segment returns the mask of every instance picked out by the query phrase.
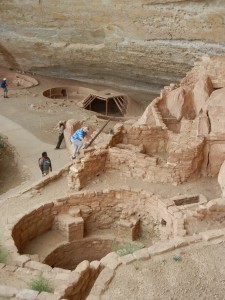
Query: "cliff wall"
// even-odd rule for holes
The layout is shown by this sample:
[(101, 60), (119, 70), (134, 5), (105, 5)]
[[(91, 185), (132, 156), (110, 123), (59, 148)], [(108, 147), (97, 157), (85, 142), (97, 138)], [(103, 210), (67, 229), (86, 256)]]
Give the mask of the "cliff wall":
[(225, 50), (225, 0), (194, 0), (190, 1), (180, 0), (70, 0), (63, 1), (49, 0), (12, 0), (5, 2), (0, 11), (0, 37), (0, 65), (5, 67), (32, 71), (44, 74), (68, 78), (89, 79), (104, 82), (113, 81), (122, 84), (147, 87), (151, 84), (165, 84), (182, 78), (186, 72), (192, 68), (194, 61), (204, 55), (221, 55)]

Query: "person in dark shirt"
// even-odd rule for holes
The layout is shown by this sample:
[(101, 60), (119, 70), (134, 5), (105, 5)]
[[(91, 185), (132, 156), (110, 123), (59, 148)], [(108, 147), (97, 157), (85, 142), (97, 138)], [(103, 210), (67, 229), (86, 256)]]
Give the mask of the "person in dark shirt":
[(58, 142), (55, 148), (56, 149), (60, 149), (60, 146), (64, 138), (64, 133), (65, 125), (61, 120), (59, 123), (59, 131)]
[(4, 78), (1, 83), (1, 88), (3, 89), (4, 97), (4, 98), (8, 98), (8, 92), (6, 78)]
[(52, 173), (52, 167), (50, 158), (47, 156), (47, 152), (43, 152), (41, 158), (39, 158), (39, 167), (42, 173), (42, 177), (46, 176), (51, 171)]

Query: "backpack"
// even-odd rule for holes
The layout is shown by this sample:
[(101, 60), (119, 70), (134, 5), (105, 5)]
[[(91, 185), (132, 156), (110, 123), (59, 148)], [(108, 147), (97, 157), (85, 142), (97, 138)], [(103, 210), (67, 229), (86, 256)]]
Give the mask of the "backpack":
[(50, 165), (51, 167), (51, 162), (49, 158), (40, 157), (38, 160), (38, 164), (40, 169), (44, 171), (49, 169)]
[(40, 168), (41, 165), (41, 161), (42, 157), (41, 156), (38, 160), (38, 164)]
[(1, 88), (5, 88), (6, 87), (6, 83), (7, 82), (3, 81), (1, 83)]

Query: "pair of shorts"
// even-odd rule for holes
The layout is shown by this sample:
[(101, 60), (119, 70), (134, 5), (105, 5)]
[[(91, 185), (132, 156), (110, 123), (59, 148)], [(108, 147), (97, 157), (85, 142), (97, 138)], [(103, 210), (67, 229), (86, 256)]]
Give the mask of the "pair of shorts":
[(2, 88), (4, 92), (5, 93), (9, 92), (8, 91), (7, 87), (3, 88)]
[(82, 141), (76, 139), (72, 141), (74, 147), (81, 147), (83, 145)]

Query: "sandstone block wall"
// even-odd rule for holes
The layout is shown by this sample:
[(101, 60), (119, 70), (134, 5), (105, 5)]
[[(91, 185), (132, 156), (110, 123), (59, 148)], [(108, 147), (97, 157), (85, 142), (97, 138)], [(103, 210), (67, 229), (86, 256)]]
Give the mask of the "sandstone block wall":
[(105, 168), (105, 163), (107, 154), (107, 150), (99, 150), (94, 152), (90, 155), (86, 155), (86, 156), (80, 159), (76, 159), (76, 161), (74, 165), (70, 168), (70, 171), (67, 177), (68, 181), (68, 186), (72, 189), (80, 190), (82, 188), (92, 179), (103, 172)]
[(106, 228), (116, 235), (118, 228), (118, 220), (130, 221), (133, 219), (140, 219), (140, 226), (142, 231), (151, 235), (152, 229), (154, 223), (159, 224), (164, 220), (165, 222), (163, 230), (167, 236), (182, 236), (185, 234), (184, 227), (184, 215), (181, 209), (176, 205), (174, 201), (161, 201), (157, 196), (148, 194), (144, 192), (123, 189), (121, 190), (107, 190), (99, 192), (80, 192), (67, 198), (61, 199), (57, 202), (44, 205), (29, 213), (20, 219), (14, 226), (12, 230), (12, 236), (19, 252), (23, 252), (24, 244), (52, 228), (55, 216), (65, 213), (72, 209), (80, 209), (80, 214), (84, 221), (84, 236), (87, 237), (96, 232), (102, 231), (102, 234)]
[(103, 239), (97, 238), (89, 238), (85, 240), (76, 241), (66, 244), (64, 244), (57, 248), (46, 257), (43, 262), (52, 267), (62, 268), (70, 270), (74, 270), (77, 266), (81, 262), (85, 260), (91, 261), (100, 260), (107, 254), (112, 251), (112, 241), (102, 238)]
[(33, 239), (38, 236), (50, 229), (51, 229), (54, 219), (54, 217), (55, 209), (53, 209), (54, 203), (50, 203), (40, 207), (24, 216), (17, 224), (14, 228), (12, 234), (15, 244), (20, 252), (28, 241)]
[(132, 144), (138, 146), (142, 144), (143, 144), (146, 153), (148, 154), (161, 153), (166, 151), (166, 147), (168, 140), (168, 131), (164, 129), (160, 126), (149, 128), (148, 125), (141, 125), (137, 127), (133, 126), (127, 133), (124, 137), (123, 142), (123, 143), (128, 144)]

